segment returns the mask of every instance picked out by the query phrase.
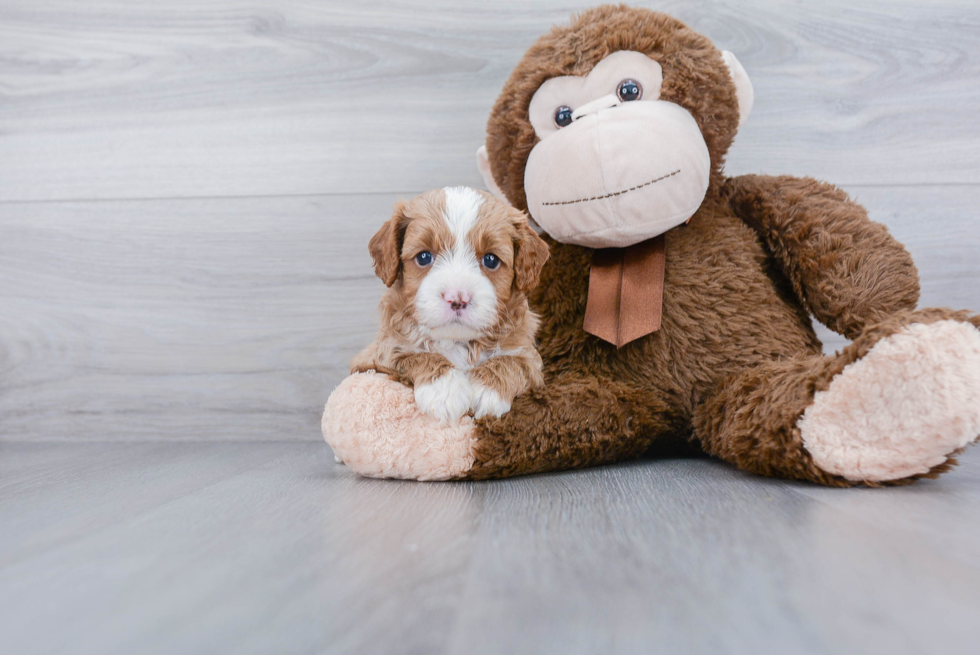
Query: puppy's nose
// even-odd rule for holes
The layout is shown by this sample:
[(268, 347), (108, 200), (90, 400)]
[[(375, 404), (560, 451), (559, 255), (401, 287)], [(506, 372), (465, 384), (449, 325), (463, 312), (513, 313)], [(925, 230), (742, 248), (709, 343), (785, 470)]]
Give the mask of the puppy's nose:
[(471, 296), (470, 292), (464, 289), (452, 289), (443, 293), (443, 297), (446, 302), (450, 304), (451, 308), (455, 311), (465, 309), (471, 300)]

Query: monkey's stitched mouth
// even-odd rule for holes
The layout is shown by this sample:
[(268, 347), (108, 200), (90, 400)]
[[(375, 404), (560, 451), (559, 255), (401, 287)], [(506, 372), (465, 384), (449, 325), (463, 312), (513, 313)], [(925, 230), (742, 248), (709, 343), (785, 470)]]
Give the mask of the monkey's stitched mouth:
[(566, 205), (592, 201), (604, 199), (621, 195), (646, 187), (678, 174), (681, 170), (679, 169), (647, 182), (622, 190), (604, 195), (566, 201), (544, 202), (542, 206)]

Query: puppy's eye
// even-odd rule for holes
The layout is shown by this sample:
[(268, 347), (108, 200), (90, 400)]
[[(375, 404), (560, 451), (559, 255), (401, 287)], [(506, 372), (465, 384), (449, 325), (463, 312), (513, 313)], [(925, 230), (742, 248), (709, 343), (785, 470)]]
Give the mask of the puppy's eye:
[(416, 255), (414, 259), (419, 266), (425, 267), (431, 264), (433, 260), (433, 256), (431, 252), (427, 251), (423, 251)]
[(631, 79), (627, 79), (620, 82), (617, 91), (617, 95), (620, 100), (624, 102), (638, 100), (642, 95), (642, 88), (639, 83)]
[(555, 124), (560, 128), (564, 127), (572, 123), (572, 109), (567, 106), (561, 106), (556, 109), (554, 117)]
[(490, 270), (495, 270), (500, 264), (500, 260), (496, 255), (491, 253), (486, 253), (483, 258), (483, 266)]

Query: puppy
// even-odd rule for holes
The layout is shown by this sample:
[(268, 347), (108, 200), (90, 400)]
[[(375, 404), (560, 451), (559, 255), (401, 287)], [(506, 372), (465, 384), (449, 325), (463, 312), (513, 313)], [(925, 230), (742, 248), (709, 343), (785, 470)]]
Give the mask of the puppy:
[(547, 244), (529, 227), (524, 214), (486, 193), (462, 186), (430, 191), (395, 206), (393, 216), (370, 240), (369, 248), (378, 277), (389, 287), (380, 302), (380, 329), (376, 340), (352, 360), (351, 372), (377, 370), (413, 387), (418, 409), (449, 423), (471, 412), (475, 418), (504, 415), (517, 395), (543, 383), (542, 361), (533, 343), (539, 320), (529, 308), (525, 294), (536, 285), (541, 269), (549, 255)]

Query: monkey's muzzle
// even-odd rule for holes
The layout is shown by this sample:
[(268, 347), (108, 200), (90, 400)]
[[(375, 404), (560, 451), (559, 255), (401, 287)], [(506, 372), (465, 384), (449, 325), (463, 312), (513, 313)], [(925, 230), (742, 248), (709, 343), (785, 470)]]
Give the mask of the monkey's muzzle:
[(667, 101), (647, 101), (626, 103), (585, 115), (540, 141), (530, 153), (525, 172), (525, 187), (529, 214), (556, 241), (596, 248), (625, 247), (653, 238), (688, 220), (700, 207), (709, 184), (710, 156), (698, 125), (689, 112), (678, 105)]

